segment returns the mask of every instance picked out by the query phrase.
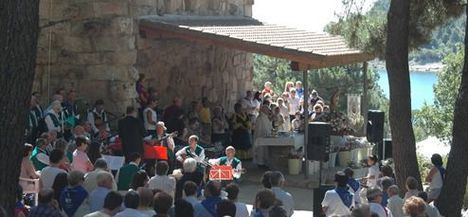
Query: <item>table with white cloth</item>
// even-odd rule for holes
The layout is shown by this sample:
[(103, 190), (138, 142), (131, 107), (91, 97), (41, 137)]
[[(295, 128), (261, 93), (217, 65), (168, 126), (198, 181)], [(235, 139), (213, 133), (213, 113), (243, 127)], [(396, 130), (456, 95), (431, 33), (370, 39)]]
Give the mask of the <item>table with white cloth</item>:
[(277, 136), (269, 137), (257, 138), (254, 142), (254, 146), (263, 146), (267, 147), (268, 151), (268, 166), (272, 169), (280, 169), (280, 168), (284, 169), (288, 167), (287, 162), (288, 164), (288, 156), (292, 149), (297, 150), (304, 147), (304, 134), (298, 133), (282, 133)]

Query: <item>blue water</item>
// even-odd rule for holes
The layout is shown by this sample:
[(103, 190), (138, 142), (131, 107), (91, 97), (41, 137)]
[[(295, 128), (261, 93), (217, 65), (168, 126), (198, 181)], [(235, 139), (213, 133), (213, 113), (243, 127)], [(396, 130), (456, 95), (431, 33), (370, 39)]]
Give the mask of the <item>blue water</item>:
[[(437, 76), (435, 72), (422, 72), (414, 71), (410, 73), (411, 95), (411, 99), (412, 109), (420, 109), (425, 102), (428, 104), (433, 104), (434, 100), (434, 96), (433, 87), (437, 80)], [(389, 89), (388, 78), (387, 73), (385, 69), (379, 69), (378, 73), (380, 77), (378, 81), (379, 86), (382, 88), (386, 97), (389, 98)]]

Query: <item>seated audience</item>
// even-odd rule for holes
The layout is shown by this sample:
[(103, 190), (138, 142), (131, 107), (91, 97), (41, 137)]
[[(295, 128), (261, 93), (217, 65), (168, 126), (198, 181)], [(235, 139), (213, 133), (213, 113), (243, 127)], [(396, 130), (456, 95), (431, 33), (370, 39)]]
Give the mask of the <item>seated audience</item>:
[(304, 130), (304, 122), (301, 116), (301, 112), (299, 111), (298, 110), (295, 114), (294, 119), (292, 121), (292, 127), (293, 131), (299, 132), (303, 132)]
[(280, 206), (276, 205), (272, 207), (271, 207), (268, 213), (270, 215), (267, 217), (287, 217), (287, 213), (285, 209)]
[(137, 192), (135, 191), (131, 191), (127, 192), (124, 198), (124, 203), (125, 209), (115, 215), (115, 217), (147, 217), (144, 215), (139, 211), (137, 209), (139, 205), (140, 198)]
[(413, 196), (417, 196), (419, 193), (418, 186), (419, 184), (416, 178), (409, 176), (406, 180), (406, 184), (407, 192), (405, 194), (404, 200), (405, 200)]
[(32, 208), (29, 214), (29, 217), (62, 217), (62, 216), (58, 208), (57, 201), (53, 200), (54, 194), (54, 193), (52, 189), (48, 188), (49, 189), (42, 189), (39, 193), (38, 200), (38, 204), (37, 206)]
[[(56, 201), (60, 201), (61, 192), (69, 185), (68, 180), (68, 174), (66, 173), (59, 173), (55, 178), (54, 182), (53, 183), (52, 188), (54, 191), (54, 198)], [(60, 203), (59, 206), (60, 208)]]
[(113, 179), (112, 174), (103, 171), (98, 173), (96, 178), (97, 182), (97, 187), (91, 192), (90, 193), (89, 198), (90, 206), (90, 210), (91, 212), (95, 212), (102, 209), (103, 207), (105, 198), (107, 194), (111, 191), (112, 191), (113, 183)]
[(71, 164), (73, 160), (73, 153), (69, 151), (68, 150), (68, 142), (62, 138), (61, 138), (57, 140), (55, 144), (55, 149), (58, 149), (63, 151), (65, 155), (66, 159), (65, 157), (66, 160), (63, 166), (62, 165), (62, 169), (69, 171), (71, 171)]
[(89, 139), (83, 136), (81, 136), (75, 139), (76, 146), (76, 150), (73, 153), (73, 158), (72, 169), (75, 170), (82, 171), (80, 172), (86, 173), (93, 170), (93, 166), (86, 152), (87, 148), (90, 143)]
[(393, 168), (391, 166), (385, 165), (381, 167), (381, 174), (383, 176), (377, 179), (377, 184), (381, 189), (382, 187), (382, 180), (386, 178), (388, 178), (392, 181), (392, 185), (395, 184), (396, 184), (393, 172)]
[(428, 217), (439, 217), (441, 216), (439, 211), (438, 208), (433, 205), (428, 203), (428, 194), (425, 192), (420, 192), (417, 196), (424, 200), (425, 204), (425, 212), (427, 216)]
[[(20, 178), (31, 179), (38, 179), (41, 175), (37, 172), (36, 172), (33, 164), (30, 159), (33, 148), (34, 147), (30, 144), (25, 143), (23, 151), (23, 156), (21, 164)], [(20, 180), (19, 183), (21, 185), (22, 189), (26, 191), (35, 189), (34, 188), (34, 183), (32, 182)]]
[(245, 203), (237, 202), (237, 198), (239, 193), (239, 187), (237, 184), (233, 183), (229, 184), (225, 187), (226, 194), (227, 193), (228, 194), (227, 198), (235, 204), (236, 209), (236, 213), (235, 217), (242, 217), (249, 216), (249, 213), (247, 207)]
[(387, 207), (387, 203), (388, 203), (389, 196), (387, 192), (388, 188), (392, 185), (393, 185), (393, 181), (392, 179), (388, 177), (384, 177), (381, 181), (382, 189), (382, 206)]
[(270, 177), (270, 181), (272, 186), (271, 190), (272, 190), (278, 200), (281, 201), (287, 213), (287, 216), (292, 216), (294, 212), (294, 200), (291, 194), (287, 192), (282, 189), (283, 186), (285, 181), (284, 177), (282, 173), (278, 171), (274, 171), (271, 175)]
[[(361, 207), (356, 208), (352, 210), (351, 215), (353, 217), (372, 217), (370, 211), (369, 206), (367, 204), (363, 204), (359, 206)], [(397, 217), (396, 215), (395, 217)]]
[(51, 152), (50, 159), (50, 165), (41, 170), (40, 185), (42, 189), (51, 188), (58, 173), (68, 173), (64, 170), (59, 167), (64, 163), (65, 159), (63, 151), (59, 150), (54, 150)]
[(44, 138), (40, 138), (38, 139), (37, 139), (35, 148), (33, 150), (30, 159), (32, 162), (35, 168), (35, 170), (40, 171), (49, 165), (49, 156), (46, 150), (46, 148), (48, 144), (47, 140), (43, 139)]
[(325, 194), (324, 198), (321, 204), (324, 213), (328, 216), (346, 216), (350, 215), (350, 211), (354, 204), (354, 195), (347, 190), (347, 186), (348, 176), (343, 172), (338, 171), (335, 175), (336, 188), (332, 190), (328, 190)]
[(23, 200), (23, 190), (21, 186), (19, 185), (17, 186), (16, 197), (16, 204), (14, 212), (14, 217), (27, 217), (29, 214), (29, 209), (24, 205)]
[(191, 204), (193, 208), (199, 202), (197, 198), (197, 193), (198, 187), (196, 183), (192, 181), (186, 181), (183, 186), (184, 198), (184, 200)]
[(277, 201), (275, 196), (273, 192), (268, 189), (264, 189), (256, 193), (255, 201), (253, 205), (254, 210), (252, 211), (253, 213), (253, 217), (265, 217), (269, 216), (269, 211), (272, 207), (276, 205)]
[(350, 168), (348, 167), (343, 171), (348, 178), (347, 183), (348, 189), (354, 196), (353, 195), (354, 199), (355, 207), (358, 207), (361, 203), (360, 193), (362, 189), (361, 186), (361, 185), (358, 180), (357, 180), (353, 177), (354, 175), (354, 171)]
[(68, 175), (68, 180), (69, 186), (63, 189), (61, 193), (60, 200), (60, 204), (65, 213), (70, 217), (81, 217), (89, 213), (88, 193), (82, 185), (84, 178), (84, 174), (80, 171), (71, 171)]
[(204, 195), (205, 199), (199, 203), (196, 204), (194, 208), (195, 212), (195, 217), (215, 217), (217, 216), (216, 207), (218, 203), (222, 200), (220, 196), (221, 196), (221, 183), (216, 181), (209, 181), (206, 185), (204, 191)]
[(217, 217), (222, 217), (229, 216), (234, 217), (236, 214), (236, 207), (234, 203), (232, 201), (228, 200), (223, 200), (218, 203), (216, 208), (217, 212)]
[(122, 197), (119, 193), (115, 191), (111, 191), (105, 196), (103, 208), (99, 211), (94, 212), (86, 215), (83, 217), (110, 217), (115, 215), (121, 210), (122, 206), (122, 201), (123, 201)]
[(405, 216), (410, 217), (426, 217), (426, 205), (423, 199), (420, 198), (416, 196), (411, 196), (405, 200), (405, 202), (403, 206), (403, 210), (405, 214)]
[(130, 185), (130, 190), (136, 191), (138, 188), (143, 187), (148, 187), (148, 184), (149, 178), (145, 170), (139, 170), (134, 176)]
[(264, 172), (264, 173), (262, 177), (261, 182), (264, 188), (269, 189), (271, 189), (272, 186), (271, 185), (270, 179), (272, 172), (273, 171), (268, 171)]
[(117, 182), (118, 190), (120, 191), (124, 191), (128, 190), (134, 175), (140, 170), (139, 167), (140, 161), (141, 163), (141, 158), (140, 154), (136, 153), (132, 153), (128, 158), (129, 163), (121, 167), (117, 173), (116, 178), (117, 176)]
[(175, 194), (176, 182), (176, 181), (174, 177), (168, 176), (169, 166), (167, 162), (165, 161), (159, 161), (156, 166), (156, 175), (150, 179), (148, 185), (150, 189), (159, 189), (172, 196), (173, 198)]
[(372, 188), (367, 190), (367, 198), (368, 200), (371, 213), (372, 214), (377, 214), (378, 216), (379, 217), (386, 217), (391, 216), (391, 212), (387, 208), (382, 206), (381, 204), (382, 200), (382, 191), (378, 188)]
[(197, 187), (202, 185), (203, 181), (203, 175), (204, 174), (199, 171), (197, 171), (197, 161), (192, 158), (188, 158), (184, 161), (183, 166), (183, 174), (181, 178), (177, 181), (175, 198), (178, 199), (182, 198), (182, 193), (184, 186), (185, 182), (191, 181), (195, 183)]
[(433, 165), (426, 178), (426, 182), (430, 182), (428, 196), (430, 202), (437, 200), (438, 197), (441, 191), (443, 185), (443, 181), (445, 177), (446, 170), (443, 166), (443, 161), (441, 155), (437, 154), (433, 154), (431, 158), (431, 161)]
[(169, 211), (173, 203), (173, 201), (172, 197), (168, 194), (164, 192), (159, 192), (155, 194), (153, 202), (154, 207), (154, 211), (158, 214), (155, 215), (155, 217), (168, 217)]
[[(107, 163), (104, 159), (100, 158), (94, 163), (94, 170), (86, 174), (85, 177), (84, 186), (87, 191), (88, 192), (92, 192), (97, 186), (97, 175), (102, 172), (106, 172), (110, 174)], [(113, 176), (112, 177), (112, 190), (117, 190), (117, 185)]]
[(399, 195), (399, 189), (397, 185), (393, 185), (389, 187), (387, 191), (389, 197), (387, 205), (388, 209), (391, 211), (392, 215), (396, 217), (400, 216), (404, 217), (403, 210), (402, 206), (403, 208), (404, 201)]
[(139, 204), (138, 209), (144, 216), (148, 217), (152, 217), (156, 214), (153, 207), (153, 193), (151, 189), (143, 187), (139, 187), (137, 190), (138, 193), (140, 197), (140, 201)]
[(174, 217), (194, 217), (194, 212), (193, 207), (190, 203), (185, 200), (181, 199), (175, 201), (174, 207), (173, 212), (174, 210)]

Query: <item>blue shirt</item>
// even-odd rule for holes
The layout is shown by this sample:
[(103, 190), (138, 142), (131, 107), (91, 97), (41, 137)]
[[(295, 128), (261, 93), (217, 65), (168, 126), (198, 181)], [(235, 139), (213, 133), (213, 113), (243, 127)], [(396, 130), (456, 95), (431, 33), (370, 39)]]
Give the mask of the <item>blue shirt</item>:
[(62, 216), (59, 211), (59, 210), (48, 204), (40, 204), (37, 206), (32, 208), (30, 212), (29, 217), (62, 217)]
[(92, 191), (89, 197), (90, 208), (91, 212), (93, 212), (101, 210), (103, 207), (105, 198), (110, 191), (110, 189), (102, 187), (98, 187), (93, 191)]

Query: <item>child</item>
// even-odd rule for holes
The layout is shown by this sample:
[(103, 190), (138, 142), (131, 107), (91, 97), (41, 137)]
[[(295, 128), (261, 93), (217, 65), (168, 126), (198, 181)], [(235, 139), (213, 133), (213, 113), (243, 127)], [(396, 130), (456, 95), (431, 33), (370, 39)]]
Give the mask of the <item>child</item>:
[(429, 203), (437, 199), (440, 193), (441, 189), (443, 185), (443, 180), (445, 176), (445, 168), (443, 167), (443, 163), (441, 155), (437, 154), (433, 154), (431, 158), (431, 161), (434, 166), (431, 169), (427, 177), (426, 178), (426, 182), (430, 183), (428, 195), (428, 199)]
[(237, 158), (235, 156), (236, 151), (234, 147), (233, 146), (228, 146), (225, 150), (225, 154), (227, 155), (216, 159), (212, 159), (209, 161), (211, 164), (218, 165), (230, 165), (233, 169), (233, 175), (234, 179), (239, 179), (241, 175), (242, 171), (242, 165), (241, 161)]
[(377, 188), (377, 179), (378, 179), (380, 175), (380, 171), (378, 163), (378, 157), (375, 155), (370, 155), (369, 157), (368, 155), (367, 163), (369, 167), (368, 174), (367, 176), (362, 179), (368, 180), (367, 181), (367, 187), (372, 188)]
[(82, 172), (85, 173), (92, 171), (94, 169), (92, 164), (86, 152), (86, 150), (90, 142), (88, 138), (83, 136), (78, 136), (75, 140), (76, 145), (76, 149), (73, 153), (72, 170), (77, 170)]

